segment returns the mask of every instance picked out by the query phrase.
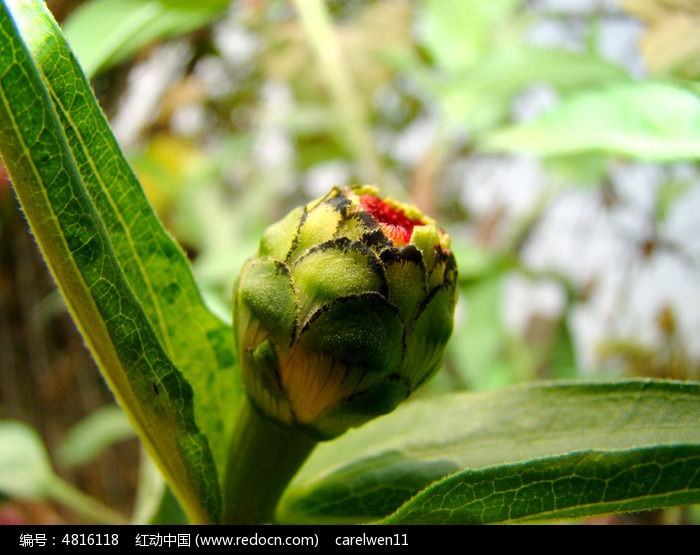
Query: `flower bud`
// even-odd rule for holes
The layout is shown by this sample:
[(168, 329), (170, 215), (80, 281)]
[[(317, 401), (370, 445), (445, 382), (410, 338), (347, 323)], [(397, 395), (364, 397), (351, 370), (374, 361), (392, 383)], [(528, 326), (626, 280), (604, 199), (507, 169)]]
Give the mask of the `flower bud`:
[(235, 292), (234, 323), (236, 340), (242, 363), (242, 381), (253, 406), (266, 417), (286, 425), (304, 427), (316, 438), (331, 438), (378, 415), (388, 413), (440, 368), (444, 348), (451, 334), (456, 293), (457, 268), (447, 235), (414, 207), (379, 197), (376, 188), (364, 186), (345, 189), (334, 188), (328, 195), (296, 209), (264, 232), (257, 255), (244, 264)]

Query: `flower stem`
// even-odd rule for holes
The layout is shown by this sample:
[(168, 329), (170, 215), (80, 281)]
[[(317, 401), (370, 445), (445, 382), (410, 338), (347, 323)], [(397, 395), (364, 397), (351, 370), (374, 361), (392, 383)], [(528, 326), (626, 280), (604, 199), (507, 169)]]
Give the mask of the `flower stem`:
[(294, 3), (300, 18), (300, 22), (319, 65), (320, 75), (330, 96), (334, 111), (341, 128), (341, 138), (345, 141), (353, 156), (359, 163), (362, 180), (368, 183), (382, 183), (384, 191), (389, 191), (396, 196), (401, 192), (401, 188), (390, 173), (386, 171), (373, 139), (369, 123), (370, 119), (367, 104), (363, 99), (348, 63), (348, 55), (345, 51), (334, 26), (328, 8), (323, 0), (295, 0)]
[(97, 500), (87, 495), (69, 483), (56, 476), (48, 485), (49, 491), (49, 497), (74, 511), (90, 522), (101, 524), (127, 524), (128, 520), (124, 515), (106, 506)]
[(271, 522), (277, 502), (288, 483), (312, 451), (317, 442), (299, 429), (278, 424), (264, 418), (246, 399), (242, 407), (234, 430), (224, 488), (224, 504), (222, 524), (257, 524)]

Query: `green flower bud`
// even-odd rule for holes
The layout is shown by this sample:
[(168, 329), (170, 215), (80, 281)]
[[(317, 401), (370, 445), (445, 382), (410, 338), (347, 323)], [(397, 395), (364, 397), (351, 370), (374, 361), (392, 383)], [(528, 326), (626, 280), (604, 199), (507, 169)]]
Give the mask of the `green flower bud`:
[(456, 290), (457, 270), (448, 235), (437, 228), (435, 222), (411, 206), (380, 198), (375, 187), (336, 188), (324, 197), (296, 209), (264, 232), (257, 257), (246, 261), (236, 288), (234, 315), (236, 341), (242, 361), (242, 380), (253, 406), (269, 419), (287, 425), (304, 427), (316, 438), (331, 438), (378, 415), (390, 412), (440, 367), (444, 348), (452, 332)]

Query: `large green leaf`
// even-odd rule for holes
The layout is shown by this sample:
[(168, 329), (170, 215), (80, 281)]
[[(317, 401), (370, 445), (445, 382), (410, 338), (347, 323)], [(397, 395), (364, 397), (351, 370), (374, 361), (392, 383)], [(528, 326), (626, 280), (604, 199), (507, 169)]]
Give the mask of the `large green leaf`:
[(612, 153), (652, 161), (692, 160), (700, 158), (700, 95), (677, 84), (658, 82), (623, 83), (576, 94), (565, 99), (551, 111), (531, 122), (498, 130), (486, 136), (480, 146), (487, 150), (504, 150), (548, 156), (592, 152)]
[(77, 323), (117, 398), (193, 520), (215, 520), (221, 503), (215, 463), (222, 474), (232, 417), (239, 396), (230, 327), (211, 314), (202, 301), (183, 252), (162, 228), (117, 145), (85, 79), (46, 7), (39, 1), (5, 1), (0, 12), (2, 27), (0, 66), (0, 151), (35, 237)]
[(283, 522), (363, 522), (386, 518), (386, 522), (492, 522), (526, 518), (550, 518), (656, 508), (678, 503), (698, 503), (700, 498), (700, 384), (644, 380), (612, 383), (531, 385), (475, 394), (455, 394), (440, 398), (410, 403), (388, 416), (318, 448), (285, 493), (277, 512)]
[(604, 513), (627, 512), (696, 503), (700, 497), (700, 445), (661, 446), (610, 453), (606, 451), (584, 451), (510, 465), (502, 465), (478, 471), (467, 470), (440, 481), (419, 494), (382, 522), (389, 524), (439, 524), (509, 522), (518, 520), (576, 518)]
[(64, 31), (86, 74), (92, 76), (101, 70), (125, 60), (134, 54), (141, 48), (156, 40), (179, 35), (192, 31), (209, 23), (229, 6), (231, 0), (199, 0), (195, 2), (188, 0), (92, 0), (80, 6), (65, 22)]

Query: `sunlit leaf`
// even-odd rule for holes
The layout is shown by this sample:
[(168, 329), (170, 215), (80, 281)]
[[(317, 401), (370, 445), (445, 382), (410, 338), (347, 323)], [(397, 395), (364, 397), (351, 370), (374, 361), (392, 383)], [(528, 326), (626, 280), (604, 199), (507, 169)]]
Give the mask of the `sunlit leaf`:
[(549, 156), (587, 152), (603, 152), (658, 162), (700, 159), (700, 96), (679, 85), (659, 82), (619, 84), (573, 95), (542, 117), (531, 122), (494, 131), (484, 138), (480, 146), (487, 150), (501, 150)]
[(209, 23), (230, 5), (229, 0), (200, 0), (193, 2), (186, 0), (92, 0), (81, 5), (66, 21), (64, 31), (86, 74), (91, 77), (100, 71), (125, 60), (133, 55), (141, 48), (157, 40), (179, 35), (192, 31)]

